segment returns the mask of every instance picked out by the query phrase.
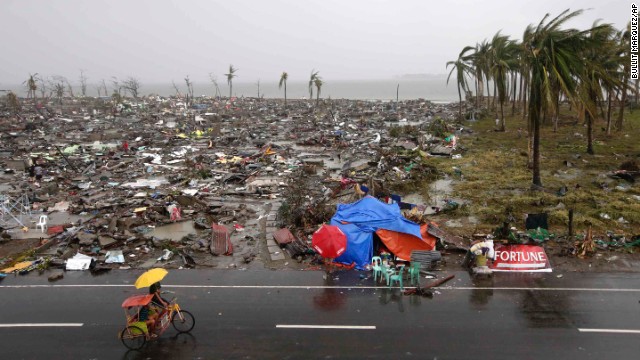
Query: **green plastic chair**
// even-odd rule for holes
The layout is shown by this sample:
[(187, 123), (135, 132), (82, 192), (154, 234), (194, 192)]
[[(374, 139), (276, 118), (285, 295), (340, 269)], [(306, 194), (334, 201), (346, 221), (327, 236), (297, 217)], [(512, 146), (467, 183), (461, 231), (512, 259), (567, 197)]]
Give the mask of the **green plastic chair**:
[(418, 262), (412, 262), (409, 267), (408, 270), (410, 277), (411, 284), (414, 285), (420, 286), (420, 274), (421, 264)]
[(383, 261), (381, 264), (382, 272), (382, 276), (384, 276), (386, 284), (389, 285), (390, 281), (390, 277), (394, 272), (394, 270), (389, 267), (388, 264)]
[(400, 290), (403, 291), (403, 274), (405, 266), (406, 265), (400, 265), (398, 270), (397, 270), (392, 274), (389, 277), (389, 281), (388, 286), (390, 287), (395, 283), (399, 283), (400, 287)]
[(377, 281), (382, 278), (382, 262), (381, 257), (377, 256), (373, 256), (371, 261), (374, 278), (374, 281)]

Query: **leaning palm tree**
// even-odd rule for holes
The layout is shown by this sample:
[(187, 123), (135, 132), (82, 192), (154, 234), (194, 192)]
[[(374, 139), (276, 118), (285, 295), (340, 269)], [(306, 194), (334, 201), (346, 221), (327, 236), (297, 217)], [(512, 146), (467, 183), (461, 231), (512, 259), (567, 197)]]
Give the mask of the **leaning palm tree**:
[(540, 133), (541, 113), (553, 105), (551, 85), (549, 79), (551, 75), (569, 99), (574, 99), (576, 92), (576, 75), (582, 72), (583, 62), (580, 56), (580, 50), (584, 43), (584, 36), (585, 32), (572, 29), (561, 29), (561, 26), (569, 20), (581, 14), (582, 10), (571, 12), (567, 9), (547, 23), (550, 14), (546, 14), (531, 34), (525, 45), (525, 56), (530, 75), (529, 119), (533, 133), (533, 168), (532, 185), (537, 188), (542, 186), (540, 174)]
[(321, 88), (324, 83), (323, 82), (320, 76), (316, 76), (314, 79), (314, 84), (317, 90), (316, 95), (316, 106), (318, 106), (319, 102), (319, 97), (321, 92)]
[(509, 70), (516, 66), (516, 47), (517, 45), (506, 36), (502, 35), (498, 31), (492, 40), (491, 45), (492, 58), (491, 69), (492, 77), (497, 90), (500, 107), (501, 126), (499, 131), (505, 131), (504, 104), (506, 99), (507, 87), (507, 78)]
[(483, 89), (482, 90), (483, 83), (486, 84), (486, 88), (487, 92), (486, 96), (487, 98), (487, 108), (489, 108), (490, 95), (489, 84), (491, 77), (491, 73), (490, 71), (492, 59), (491, 52), (491, 44), (485, 39), (480, 43), (476, 45), (476, 49), (474, 55), (474, 62), (479, 83), (480, 92), (482, 95)]
[(287, 95), (286, 84), (288, 77), (288, 73), (286, 72), (282, 72), (279, 83), (279, 89), (281, 89), (284, 85), (284, 106), (286, 110), (287, 104)]
[(620, 48), (623, 49), (620, 60), (623, 65), (623, 70), (621, 92), (621, 96), (618, 115), (615, 126), (617, 131), (621, 131), (623, 128), (623, 122), (624, 110), (627, 98), (627, 91), (631, 86), (629, 82), (629, 72), (631, 53), (630, 55), (631, 26), (630, 22), (628, 22), (625, 30), (620, 35)]
[(465, 62), (464, 58), (464, 50), (460, 54), (457, 60), (447, 62), (446, 67), (453, 66), (448, 76), (447, 81), (448, 85), (450, 78), (454, 71), (456, 72), (457, 84), (457, 89), (459, 97), (459, 114), (458, 118), (462, 121), (462, 104), (461, 89), (466, 92), (468, 89), (468, 84), (466, 78), (466, 74), (470, 72), (470, 66)]
[[(523, 33), (522, 41), (519, 45), (518, 51), (520, 56), (519, 66), (521, 74), (521, 92), (519, 101), (521, 102), (522, 110), (522, 120), (526, 119), (528, 113), (527, 108), (528, 91), (530, 87), (530, 74), (529, 63), (527, 57), (528, 52), (527, 45), (531, 41), (531, 37), (535, 29), (534, 24), (529, 24)], [(528, 130), (531, 134), (531, 129)]]
[[(475, 106), (478, 107), (479, 105), (478, 100), (482, 90), (479, 84), (481, 80), (478, 78), (478, 74), (476, 60), (476, 55), (475, 53), (476, 47), (466, 46), (461, 52), (459, 56), (459, 60), (467, 65), (467, 71), (469, 75), (475, 78), (474, 82), (475, 90)], [(469, 90), (467, 86), (468, 91)]]
[(313, 99), (313, 88), (315, 80), (318, 76), (319, 71), (312, 70), (311, 73), (308, 85), (309, 93), (310, 96), (309, 97), (310, 100)]
[(584, 111), (584, 115), (587, 126), (587, 153), (594, 154), (593, 143), (593, 122), (597, 112), (597, 104), (604, 100), (602, 90), (603, 87), (609, 89), (609, 94), (614, 87), (619, 87), (621, 84), (620, 78), (617, 73), (619, 65), (617, 52), (618, 50), (618, 42), (614, 41), (616, 33), (615, 29), (609, 24), (598, 26), (596, 22), (585, 37), (585, 45), (580, 48), (580, 54), (583, 61), (582, 71), (579, 75), (580, 79), (579, 88), (580, 102)]
[(230, 99), (232, 96), (232, 81), (234, 77), (238, 77), (237, 76), (235, 73), (238, 69), (234, 68), (233, 65), (230, 65), (229, 68), (229, 72), (226, 74), (224, 75), (227, 77), (227, 81), (229, 86), (230, 95), (229, 96)]

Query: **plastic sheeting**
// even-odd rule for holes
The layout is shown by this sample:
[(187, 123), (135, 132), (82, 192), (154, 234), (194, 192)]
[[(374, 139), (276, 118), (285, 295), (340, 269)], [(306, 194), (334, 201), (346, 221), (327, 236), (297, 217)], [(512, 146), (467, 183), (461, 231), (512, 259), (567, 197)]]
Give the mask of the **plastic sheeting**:
[(335, 259), (336, 262), (347, 264), (355, 264), (356, 268), (363, 269), (370, 261), (373, 254), (373, 233), (379, 229), (384, 229), (410, 235), (418, 239), (422, 239), (419, 225), (406, 219), (402, 215), (398, 204), (386, 204), (370, 196), (367, 196), (354, 203), (346, 204), (338, 204), (336, 213), (332, 218), (330, 224), (338, 226), (347, 236), (347, 249), (341, 256)]
[(389, 251), (398, 257), (405, 260), (410, 260), (412, 250), (425, 250), (427, 251), (435, 249), (436, 241), (438, 239), (427, 233), (428, 225), (423, 223), (420, 227), (422, 235), (421, 239), (417, 238), (413, 235), (382, 229), (377, 230), (376, 233)]
[(88, 270), (91, 266), (92, 261), (96, 261), (94, 258), (80, 253), (77, 253), (74, 257), (67, 259), (66, 264), (66, 270)]

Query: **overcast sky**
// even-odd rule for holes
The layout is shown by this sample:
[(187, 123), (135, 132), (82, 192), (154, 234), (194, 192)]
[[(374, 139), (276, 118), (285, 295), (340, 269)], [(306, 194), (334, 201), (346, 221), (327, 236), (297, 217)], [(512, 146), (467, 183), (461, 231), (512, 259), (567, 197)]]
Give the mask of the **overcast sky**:
[(462, 48), (491, 37), (499, 30), (519, 39), (526, 25), (539, 22), (547, 12), (556, 15), (565, 9), (590, 9), (569, 25), (584, 29), (598, 18), (621, 29), (630, 19), (630, 2), (601, 0), (461, 1), (391, 0), (184, 0), (108, 0), (2, 0), (0, 4), (0, 22), (2, 30), (0, 65), (0, 84), (22, 83), (30, 73), (64, 76), (77, 83), (80, 68), (85, 70), (91, 84), (103, 78), (135, 76), (144, 83), (180, 81), (188, 74), (195, 81), (207, 81), (209, 73), (214, 73), (222, 84), (230, 63), (239, 68), (237, 82), (277, 81), (282, 71), (288, 71), (291, 80), (306, 80), (312, 68), (318, 70), (325, 81), (357, 79), (386, 79), (396, 75), (421, 73), (444, 74), (446, 61), (455, 59)]

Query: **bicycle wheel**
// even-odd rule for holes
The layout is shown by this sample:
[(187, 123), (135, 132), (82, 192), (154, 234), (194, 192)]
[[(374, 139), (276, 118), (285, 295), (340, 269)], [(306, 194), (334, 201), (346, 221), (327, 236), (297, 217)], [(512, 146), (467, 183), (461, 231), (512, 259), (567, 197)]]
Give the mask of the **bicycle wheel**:
[(173, 314), (172, 323), (173, 327), (180, 333), (186, 333), (191, 331), (195, 325), (195, 319), (193, 315), (189, 312), (184, 310), (178, 310), (180, 311)]
[(144, 331), (140, 328), (136, 326), (128, 326), (121, 332), (120, 336), (122, 343), (129, 349), (133, 350), (137, 350), (143, 347), (146, 342), (146, 337)]

